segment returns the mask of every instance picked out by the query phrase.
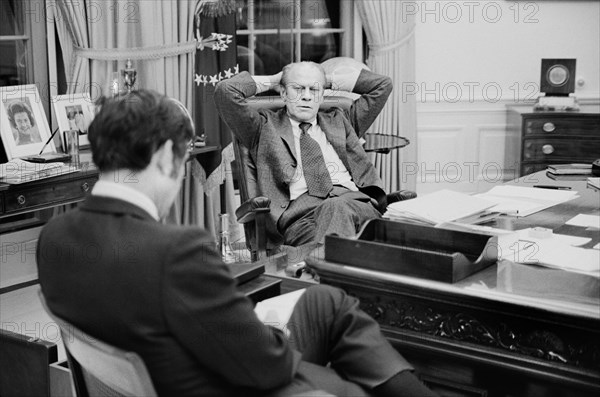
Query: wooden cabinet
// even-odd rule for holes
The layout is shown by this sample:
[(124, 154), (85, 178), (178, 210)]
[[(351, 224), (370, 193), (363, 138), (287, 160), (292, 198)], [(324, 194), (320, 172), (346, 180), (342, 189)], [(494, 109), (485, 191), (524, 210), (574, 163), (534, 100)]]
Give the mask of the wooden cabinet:
[(532, 106), (509, 106), (507, 123), (509, 131), (516, 131), (520, 133), (519, 152), (519, 163), (517, 167), (520, 176), (543, 170), (550, 164), (579, 163), (589, 163), (600, 157), (600, 106), (594, 105), (583, 105), (579, 111), (573, 112), (534, 111)]

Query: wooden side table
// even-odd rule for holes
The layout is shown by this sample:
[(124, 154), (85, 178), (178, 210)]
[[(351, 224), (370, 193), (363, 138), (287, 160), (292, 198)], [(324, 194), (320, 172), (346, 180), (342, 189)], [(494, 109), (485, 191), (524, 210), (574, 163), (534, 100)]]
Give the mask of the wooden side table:
[(518, 170), (520, 176), (546, 169), (549, 164), (584, 163), (590, 163), (600, 156), (600, 105), (582, 105), (579, 111), (534, 111), (532, 106), (518, 105), (520, 106), (509, 106), (507, 116), (507, 126), (509, 131), (516, 131), (520, 134), (519, 145), (519, 161)]

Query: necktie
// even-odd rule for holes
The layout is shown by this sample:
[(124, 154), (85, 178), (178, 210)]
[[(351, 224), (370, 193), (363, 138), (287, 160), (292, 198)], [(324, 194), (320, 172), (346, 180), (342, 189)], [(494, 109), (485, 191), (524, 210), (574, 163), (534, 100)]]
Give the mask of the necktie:
[(303, 171), (304, 177), (306, 181), (309, 195), (322, 198), (326, 198), (333, 187), (329, 173), (326, 167), (323, 155), (319, 145), (307, 132), (310, 128), (312, 124), (303, 122), (299, 126), (301, 130), (300, 141), (300, 147)]

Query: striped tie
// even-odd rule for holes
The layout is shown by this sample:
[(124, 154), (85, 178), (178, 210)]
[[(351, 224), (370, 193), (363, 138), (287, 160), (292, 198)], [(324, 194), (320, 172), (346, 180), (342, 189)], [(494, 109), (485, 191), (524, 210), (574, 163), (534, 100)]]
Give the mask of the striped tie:
[(299, 126), (302, 132), (300, 136), (300, 147), (303, 171), (304, 177), (306, 181), (308, 189), (308, 194), (315, 197), (326, 198), (333, 187), (331, 179), (325, 163), (321, 149), (319, 145), (307, 132), (310, 128), (312, 124), (303, 122)]

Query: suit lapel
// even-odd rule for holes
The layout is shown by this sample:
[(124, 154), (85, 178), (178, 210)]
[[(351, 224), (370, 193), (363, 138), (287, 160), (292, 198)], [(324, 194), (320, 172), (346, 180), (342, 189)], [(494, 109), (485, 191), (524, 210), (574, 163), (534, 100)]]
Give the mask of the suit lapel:
[(287, 115), (285, 107), (278, 111), (278, 116), (275, 120), (274, 125), (284, 143), (293, 159), (293, 160), (297, 162), (297, 158), (295, 150), (294, 137), (291, 124)]
[(318, 112), (317, 117), (317, 123), (326, 136), (328, 141), (331, 143), (335, 151), (346, 168), (350, 170), (347, 159), (346, 138), (346, 134), (343, 125), (339, 125), (331, 122), (329, 117)]

